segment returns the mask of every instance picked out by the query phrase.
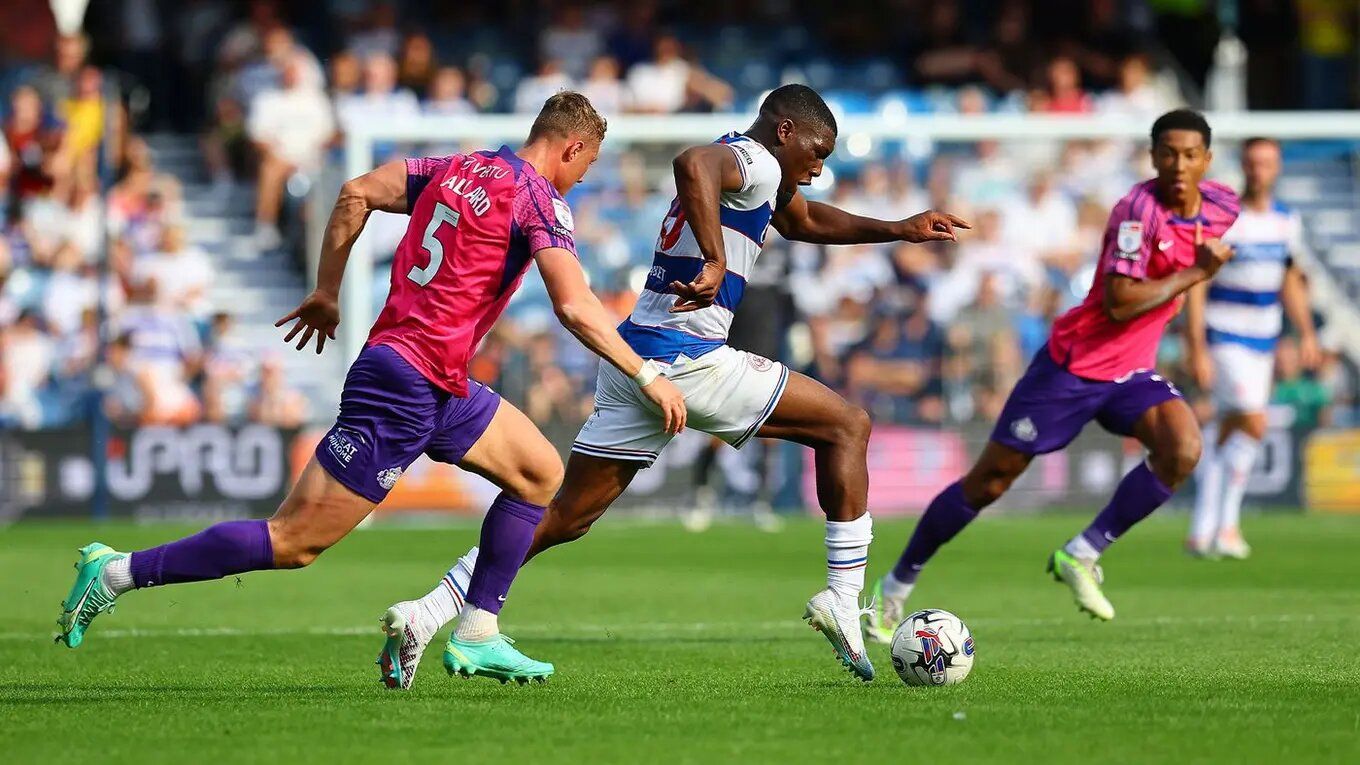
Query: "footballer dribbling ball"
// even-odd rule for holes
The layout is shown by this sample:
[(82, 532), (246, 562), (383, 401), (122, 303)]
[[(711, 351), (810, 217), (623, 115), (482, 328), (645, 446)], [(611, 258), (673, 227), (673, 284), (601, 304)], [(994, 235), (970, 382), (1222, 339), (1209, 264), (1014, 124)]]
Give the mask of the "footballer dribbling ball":
[(962, 682), (968, 675), (974, 662), (974, 640), (968, 627), (953, 613), (936, 609), (926, 609), (909, 614), (895, 631), (890, 649), (892, 663), (898, 674), (907, 685), (916, 686), (952, 685)]

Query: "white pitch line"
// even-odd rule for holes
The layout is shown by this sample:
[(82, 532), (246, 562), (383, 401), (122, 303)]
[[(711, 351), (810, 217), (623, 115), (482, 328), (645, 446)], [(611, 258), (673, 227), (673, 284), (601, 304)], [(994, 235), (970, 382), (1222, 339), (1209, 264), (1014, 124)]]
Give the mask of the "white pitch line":
[[(626, 637), (631, 634), (644, 633), (666, 634), (671, 633), (694, 634), (764, 630), (791, 630), (805, 627), (800, 620), (768, 620), (745, 622), (651, 622), (604, 624), (527, 625), (509, 630), (517, 634), (549, 639), (567, 637)], [(304, 636), (330, 637), (373, 636), (381, 633), (376, 624), (372, 626), (352, 626), (268, 629), (212, 628), (139, 628), (103, 630), (91, 634), (97, 639)], [(1118, 619), (1115, 623), (1122, 626), (1204, 626), (1221, 624), (1268, 625), (1288, 623), (1341, 622), (1360, 620), (1360, 614), (1313, 614), (1231, 615), (1188, 617), (1165, 616)], [(968, 620), (969, 626), (985, 628), (1046, 627), (1084, 623), (1073, 617)], [(56, 633), (28, 632), (0, 632), (0, 641), (20, 641), (50, 638)]]

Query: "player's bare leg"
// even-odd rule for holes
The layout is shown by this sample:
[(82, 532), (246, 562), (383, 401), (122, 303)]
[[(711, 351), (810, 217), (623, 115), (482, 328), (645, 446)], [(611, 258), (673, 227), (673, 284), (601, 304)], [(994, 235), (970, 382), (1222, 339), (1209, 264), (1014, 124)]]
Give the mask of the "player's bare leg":
[(486, 477), (503, 491), (489, 509), (482, 525), (481, 544), (462, 558), (426, 597), (393, 605), (381, 618), (388, 638), (378, 659), (384, 684), (391, 688), (410, 688), (424, 648), (440, 628), (459, 615), (459, 625), (447, 644), (444, 659), (447, 670), (467, 676), (481, 674), (503, 681), (545, 679), (554, 672), (551, 664), (531, 660), (519, 653), (499, 631), (498, 614), (546, 504), (561, 481), (562, 465), (555, 449), (525, 415), (503, 399), (485, 430), (458, 462), (459, 467)]
[(526, 562), (550, 547), (573, 541), (582, 537), (626, 489), (643, 464), (639, 462), (604, 458), (573, 452), (569, 458), (561, 489), (549, 505), (543, 520), (535, 531), (533, 542), (529, 549)]
[(348, 533), (374, 509), (375, 504), (351, 491), (328, 474), (313, 458), (273, 517), (268, 520), (245, 520), (220, 523), (184, 539), (127, 555), (96, 542), (82, 548), (76, 581), (63, 605), (58, 640), (73, 648), (81, 644), (85, 631), (95, 616), (112, 609), (116, 598), (131, 589), (212, 580), (249, 571), (305, 567)]
[(872, 539), (872, 519), (867, 510), (867, 450), (871, 424), (868, 414), (815, 380), (797, 373), (790, 373), (787, 385), (773, 413), (756, 434), (761, 437), (788, 440), (808, 446), (814, 450), (818, 502), (826, 516), (827, 576), (828, 586), (809, 600), (804, 617), (829, 640), (842, 663), (863, 681), (873, 680), (874, 670), (864, 649), (860, 620), (859, 595), (863, 588), (869, 545)]
[(1102, 592), (1103, 573), (1096, 562), (1108, 546), (1167, 501), (1175, 490), (1191, 476), (1199, 460), (1202, 446), (1200, 429), (1192, 411), (1182, 398), (1175, 397), (1147, 409), (1134, 424), (1133, 434), (1148, 451), (1148, 457), (1124, 477), (1111, 500), (1087, 528), (1073, 538), (1050, 558), (1049, 566), (1055, 577), (1071, 588), (1080, 609), (1099, 619), (1108, 620), (1114, 618), (1114, 609)]
[(1027, 468), (1034, 456), (990, 440), (981, 454), (965, 476), (935, 497), (923, 514), (895, 567), (874, 585), (874, 609), (867, 623), (866, 633), (871, 640), (885, 644), (890, 642), (895, 629), (905, 616), (904, 606), (924, 565), (940, 547), (952, 539), (977, 517), (978, 512), (998, 500)]

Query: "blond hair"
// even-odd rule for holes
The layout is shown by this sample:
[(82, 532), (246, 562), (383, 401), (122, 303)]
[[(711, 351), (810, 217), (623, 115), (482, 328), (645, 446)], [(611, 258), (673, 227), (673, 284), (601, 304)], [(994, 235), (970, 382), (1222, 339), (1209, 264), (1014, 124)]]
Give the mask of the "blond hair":
[(607, 128), (607, 123), (604, 117), (597, 112), (586, 96), (578, 92), (563, 90), (547, 99), (532, 126), (529, 135), (530, 142), (549, 135), (559, 137), (578, 136), (603, 142)]

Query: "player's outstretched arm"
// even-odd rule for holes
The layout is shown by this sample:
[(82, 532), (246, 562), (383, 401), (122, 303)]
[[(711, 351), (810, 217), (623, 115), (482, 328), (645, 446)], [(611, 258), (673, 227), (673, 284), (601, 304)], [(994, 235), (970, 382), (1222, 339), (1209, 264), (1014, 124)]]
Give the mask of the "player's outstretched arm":
[(1107, 316), (1117, 322), (1129, 321), (1174, 299), (1196, 285), (1212, 278), (1233, 255), (1232, 247), (1216, 238), (1204, 239), (1201, 225), (1197, 223), (1195, 238), (1196, 263), (1161, 279), (1141, 279), (1114, 272), (1105, 274), (1104, 310)]
[(557, 315), (562, 324), (590, 350), (634, 380), (645, 396), (660, 408), (666, 432), (677, 433), (684, 429), (687, 415), (683, 394), (661, 374), (656, 362), (643, 360), (617, 332), (614, 321), (587, 284), (579, 262), (573, 253), (563, 248), (550, 247), (536, 251), (534, 256)]
[(1207, 345), (1207, 327), (1205, 319), (1208, 286), (1207, 282), (1200, 282), (1186, 291), (1184, 339), (1186, 344), (1187, 363), (1197, 386), (1202, 390), (1208, 390), (1213, 384), (1214, 368), (1209, 357)]
[(799, 191), (774, 214), (772, 223), (782, 236), (789, 240), (831, 245), (880, 243), (899, 241), (914, 243), (933, 241), (957, 241), (955, 228), (970, 229), (971, 225), (962, 219), (949, 213), (926, 211), (902, 220), (887, 221), (856, 215), (827, 204), (807, 200)]
[(705, 262), (699, 273), (691, 283), (672, 282), (669, 286), (679, 298), (671, 310), (676, 313), (689, 312), (712, 305), (725, 276), (727, 263), (720, 222), (719, 205), (721, 192), (741, 190), (745, 182), (734, 151), (722, 145), (710, 144), (688, 148), (675, 158), (673, 167), (679, 205), (694, 235)]
[(327, 338), (334, 339), (339, 320), (339, 290), (350, 251), (373, 210), (407, 214), (407, 171), (405, 160), (396, 160), (385, 164), (370, 172), (347, 181), (341, 188), (323, 236), (315, 290), (293, 311), (276, 322), (276, 328), (297, 320), (285, 337), (283, 342), (288, 343), (301, 333), (296, 346), (299, 351), (305, 348), (315, 334), (317, 339), (316, 352), (321, 353)]

